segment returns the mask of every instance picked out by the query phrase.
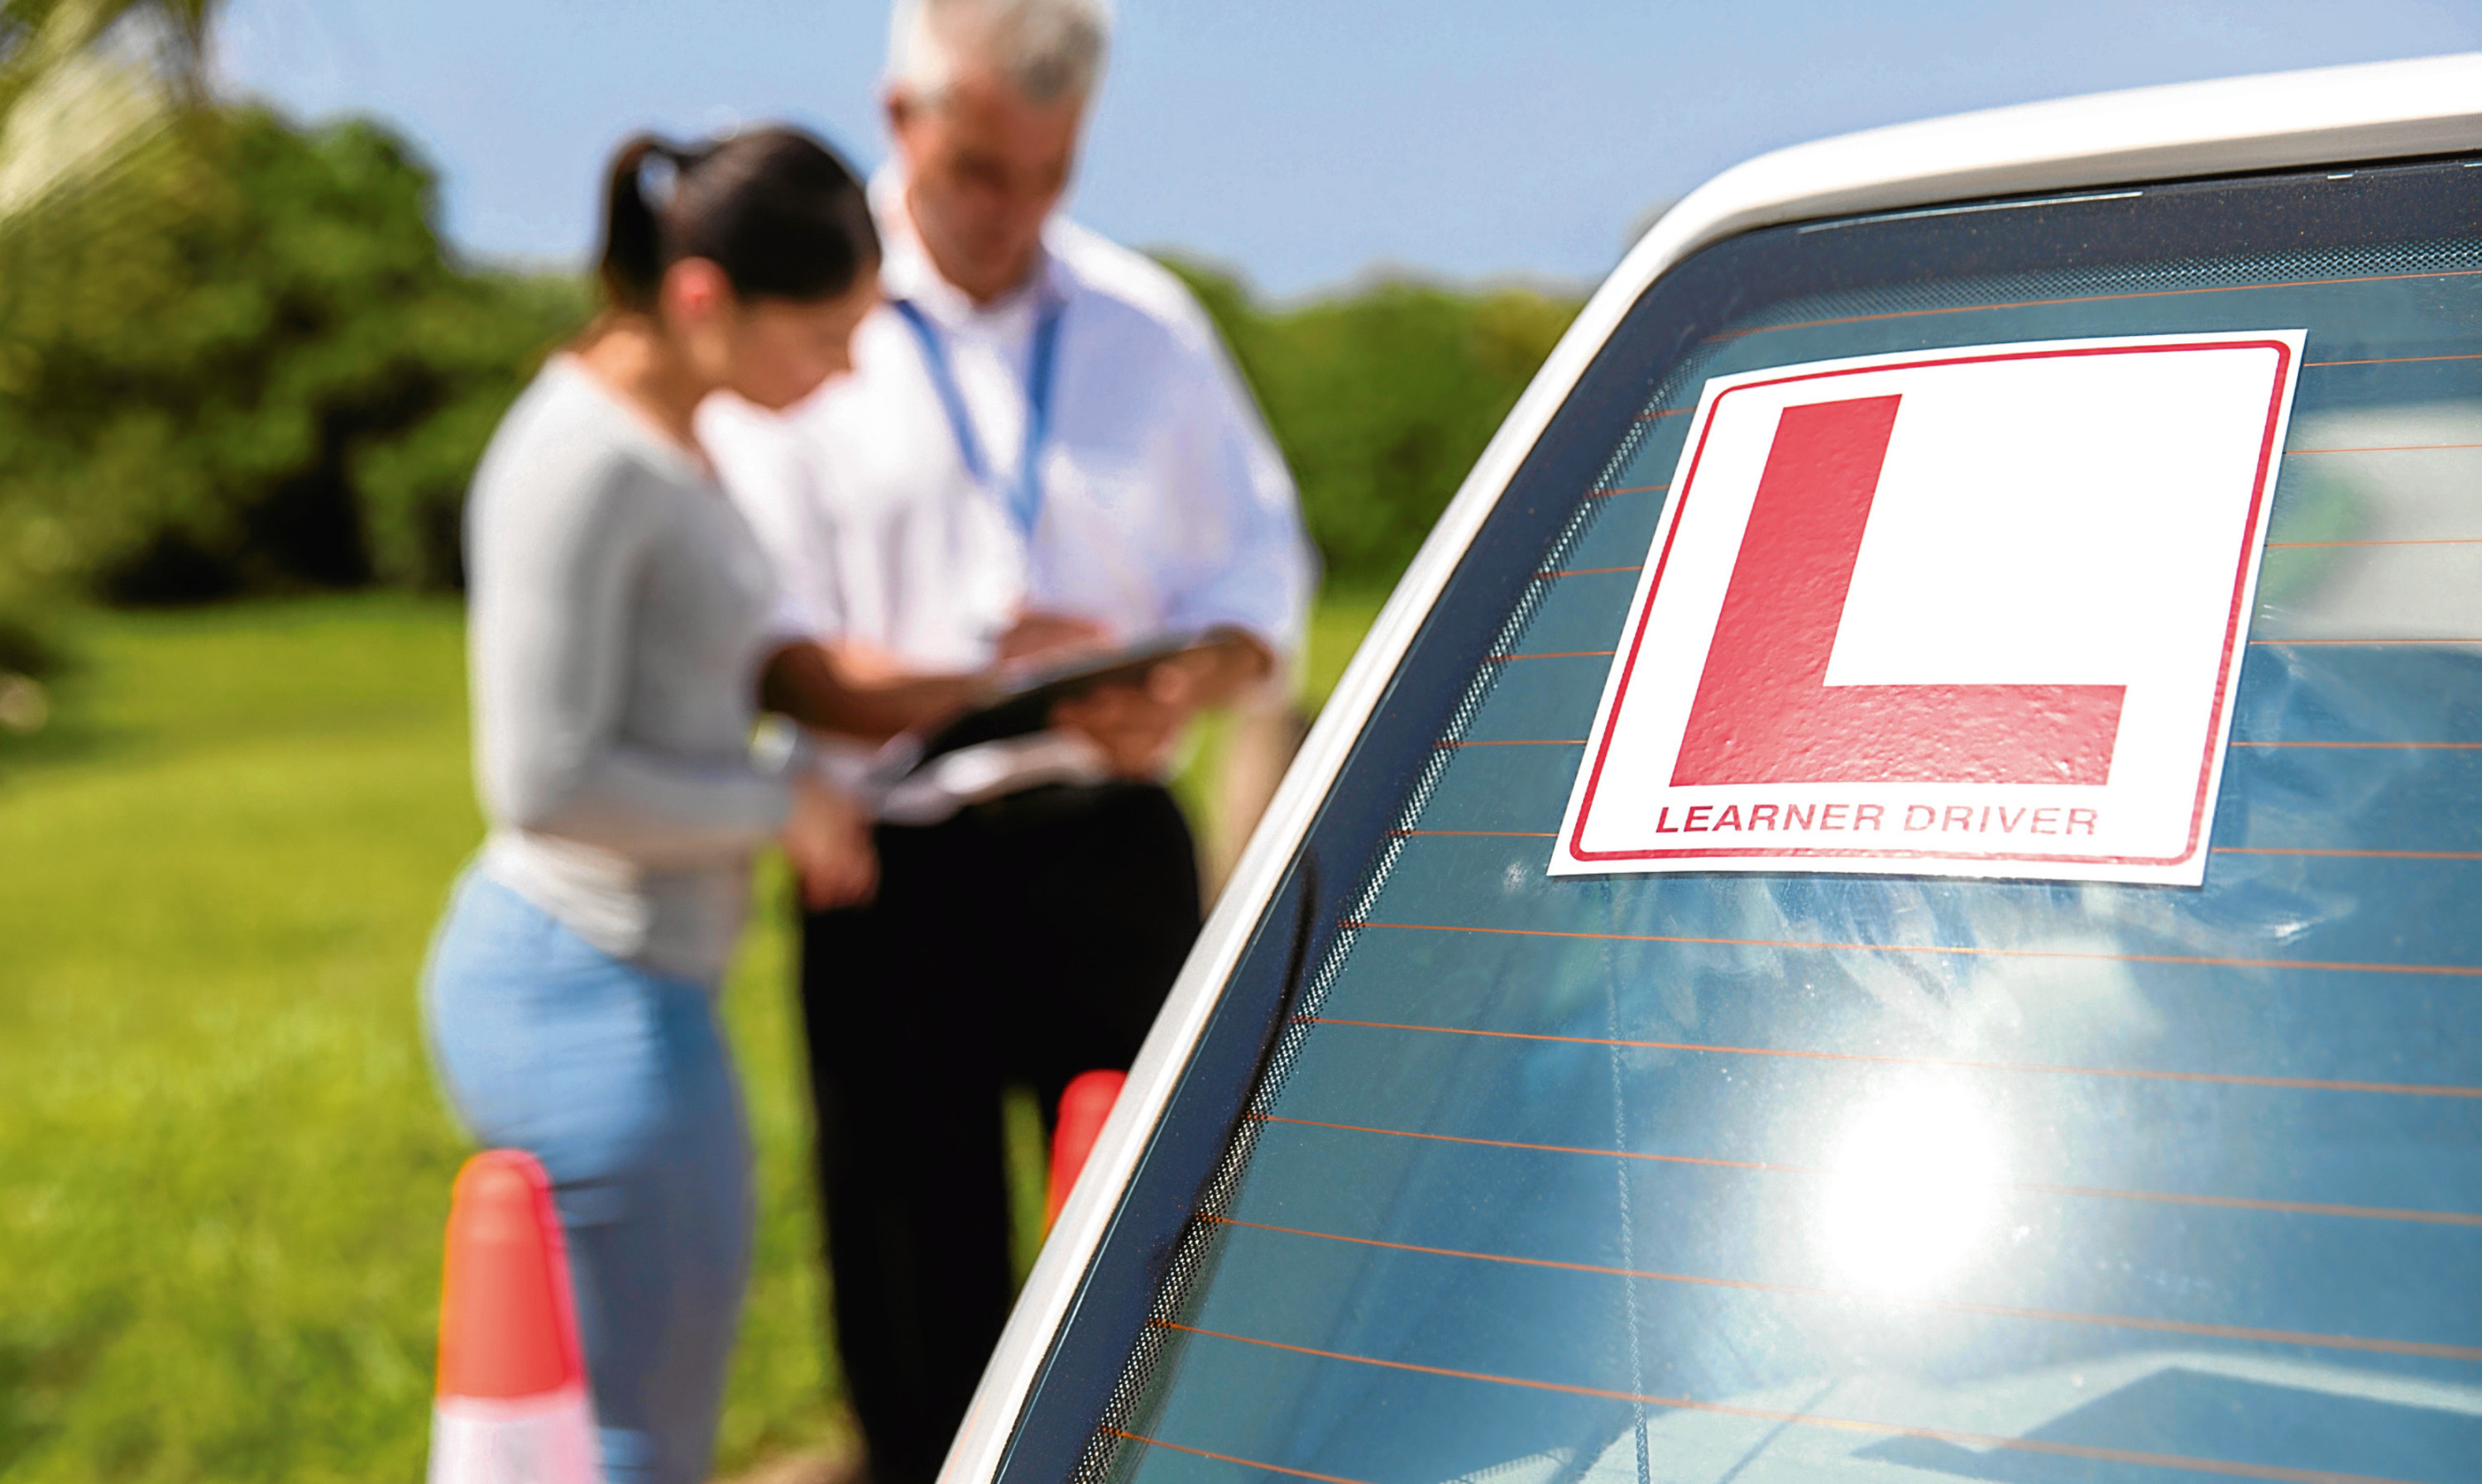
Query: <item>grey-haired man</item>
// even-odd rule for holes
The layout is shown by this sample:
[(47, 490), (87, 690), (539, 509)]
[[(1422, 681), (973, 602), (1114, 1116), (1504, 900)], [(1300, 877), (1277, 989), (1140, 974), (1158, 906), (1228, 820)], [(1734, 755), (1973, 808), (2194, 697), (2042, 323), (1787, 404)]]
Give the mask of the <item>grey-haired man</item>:
[(1031, 1084), (1048, 1115), (1070, 1075), (1130, 1062), (1200, 925), (1194, 843), (1159, 776), (1185, 723), (1199, 707), (1271, 692), (1297, 645), (1314, 577), (1288, 474), (1202, 310), (1162, 268), (1058, 216), (1109, 28), (1101, 0), (902, 0), (894, 13), (885, 108), (896, 158), (872, 185), (889, 303), (856, 336), (856, 373), (779, 425), (725, 408), (708, 417), (708, 443), (777, 567), (796, 622), (831, 641), (858, 673), (951, 671), (1175, 632), (1209, 640), (1180, 662), (1066, 705), (1054, 718), (1097, 742), (1118, 781), (1037, 789), (973, 807), (936, 826), (881, 826), (882, 892), (873, 906), (805, 919), (803, 974), (840, 1351), (878, 1484), (926, 1484), (936, 1472), (1008, 1312), (1010, 1275), (998, 1100), (1004, 1083)]

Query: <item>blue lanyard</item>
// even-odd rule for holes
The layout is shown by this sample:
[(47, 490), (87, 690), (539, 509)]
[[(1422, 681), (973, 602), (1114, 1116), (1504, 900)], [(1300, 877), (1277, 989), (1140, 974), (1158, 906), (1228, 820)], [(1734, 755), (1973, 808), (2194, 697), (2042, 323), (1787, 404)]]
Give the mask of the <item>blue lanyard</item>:
[[(1039, 462), (1047, 437), (1062, 304), (1056, 299), (1045, 299), (1035, 326), (1026, 391), (1027, 409), (1024, 444), (1016, 488), (1001, 492), (1004, 509), (1026, 541), (1031, 543), (1043, 500)], [(963, 463), (973, 480), (989, 489), (995, 476), (985, 456), (939, 332), (919, 305), (909, 299), (895, 299), (891, 304), (912, 330), (957, 441)]]

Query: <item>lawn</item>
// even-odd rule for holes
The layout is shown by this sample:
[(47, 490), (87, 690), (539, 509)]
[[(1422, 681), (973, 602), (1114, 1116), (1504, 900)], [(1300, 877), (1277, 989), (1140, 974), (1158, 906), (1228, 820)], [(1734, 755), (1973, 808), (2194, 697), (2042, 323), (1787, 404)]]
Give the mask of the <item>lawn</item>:
[[(466, 776), (461, 611), (446, 602), (362, 597), (94, 619), (83, 631), (84, 668), (58, 689), (53, 726), (31, 741), (0, 741), (0, 1480), (412, 1480), (425, 1455), (441, 1230), (451, 1178), (469, 1147), (436, 1099), (419, 1039), (412, 983), (447, 884), (481, 835)], [(770, 870), (759, 915), (726, 994), (760, 1156), (760, 1247), (718, 1459), (723, 1471), (844, 1437), (832, 1368), (816, 1331), (822, 1294), (779, 879)], [(1307, 686), (1323, 696), (1377, 608), (1375, 597), (1323, 602), (1315, 624)]]

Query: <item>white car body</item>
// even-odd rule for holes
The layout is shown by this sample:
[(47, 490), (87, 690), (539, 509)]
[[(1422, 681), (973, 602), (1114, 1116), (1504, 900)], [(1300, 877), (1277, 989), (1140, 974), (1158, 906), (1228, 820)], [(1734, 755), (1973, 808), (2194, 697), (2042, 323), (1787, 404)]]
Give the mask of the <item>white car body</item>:
[(1528, 453), (1605, 341), (1655, 280), (1701, 249), (1750, 229), (1837, 216), (1997, 211), (2162, 181), (2331, 165), (2337, 168), (2482, 148), (2482, 53), (2152, 88), (2011, 107), (1862, 132), (1769, 153), (1723, 172), (1684, 199), (1649, 229), (1585, 306), (1470, 472), (1386, 604), (1321, 715), (1208, 921), (1017, 1304), (941, 1475), (944, 1484), (980, 1484), (995, 1476), (1043, 1365), (1157, 1124), (1234, 967), (1351, 749), (1466, 548)]

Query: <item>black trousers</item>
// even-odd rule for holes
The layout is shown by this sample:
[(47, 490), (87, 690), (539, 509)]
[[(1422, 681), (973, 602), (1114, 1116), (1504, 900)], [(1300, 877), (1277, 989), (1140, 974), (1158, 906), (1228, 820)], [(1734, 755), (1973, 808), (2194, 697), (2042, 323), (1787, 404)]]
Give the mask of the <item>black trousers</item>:
[(1155, 785), (1045, 788), (971, 808), (939, 826), (879, 828), (883, 884), (873, 905), (805, 916), (802, 977), (837, 1343), (876, 1484), (928, 1484), (937, 1472), (1013, 1302), (999, 1095), (1007, 1083), (1031, 1085), (1049, 1127), (1063, 1085), (1082, 1071), (1129, 1066), (1201, 925), (1193, 839), (1171, 795)]

